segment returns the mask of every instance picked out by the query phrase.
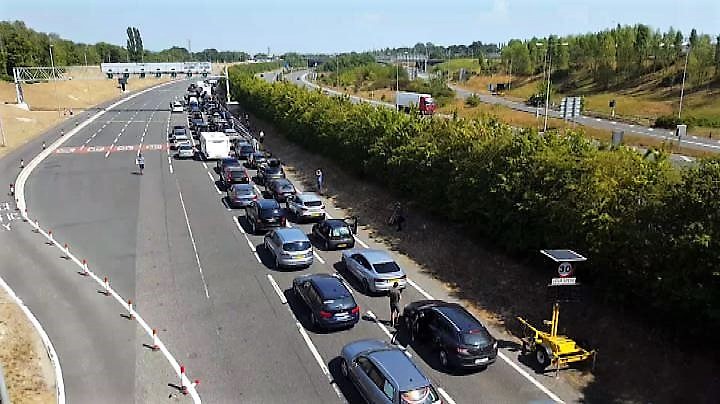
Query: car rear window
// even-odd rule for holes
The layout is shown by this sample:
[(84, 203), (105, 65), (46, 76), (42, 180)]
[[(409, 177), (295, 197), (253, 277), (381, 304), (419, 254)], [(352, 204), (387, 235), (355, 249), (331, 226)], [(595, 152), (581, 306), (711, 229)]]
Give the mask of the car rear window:
[(390, 261), (390, 262), (377, 263), (373, 265), (374, 268), (377, 273), (386, 273), (399, 272), (400, 270), (399, 266), (394, 262)]
[(439, 400), (438, 394), (432, 386), (428, 386), (409, 391), (403, 391), (400, 393), (401, 403), (410, 404), (431, 404)]
[(232, 178), (241, 178), (246, 176), (244, 171), (240, 170), (230, 170), (229, 172)]
[(312, 207), (317, 207), (322, 206), (322, 202), (320, 201), (308, 201), (304, 203), (305, 206)]
[(263, 218), (270, 218), (280, 216), (283, 214), (279, 208), (274, 208), (272, 209), (262, 209), (260, 212), (260, 217)]
[(311, 245), (309, 241), (293, 241), (295, 242), (284, 243), (282, 248), (286, 251), (303, 251), (308, 249), (312, 246)]
[(462, 343), (466, 345), (481, 346), (488, 345), (491, 340), (489, 334), (483, 329), (476, 329), (462, 334)]
[(327, 309), (332, 310), (343, 310), (352, 308), (356, 306), (354, 299), (349, 295), (345, 295), (347, 296), (343, 296), (331, 299), (325, 300), (323, 302)]
[(252, 195), (254, 192), (252, 188), (246, 188), (238, 187), (234, 189), (236, 193), (242, 195)]
[(282, 192), (294, 192), (294, 188), (292, 185), (286, 184), (282, 184), (279, 186), (279, 190)]
[(179, 150), (192, 150), (192, 147), (188, 145), (181, 145), (179, 148)]
[(277, 174), (281, 172), (281, 168), (280, 167), (272, 166), (267, 166), (265, 170), (267, 174)]
[(250, 145), (244, 145), (240, 147), (240, 151), (244, 153), (250, 153), (253, 151), (253, 147)]
[(336, 228), (333, 228), (331, 232), (331, 236), (334, 237), (349, 237), (351, 233), (347, 227), (340, 227)]

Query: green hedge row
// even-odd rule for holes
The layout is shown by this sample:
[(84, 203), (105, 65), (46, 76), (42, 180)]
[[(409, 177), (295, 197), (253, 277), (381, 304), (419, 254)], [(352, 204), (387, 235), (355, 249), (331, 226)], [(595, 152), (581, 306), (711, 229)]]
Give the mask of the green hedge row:
[(687, 116), (680, 118), (674, 115), (664, 115), (656, 118), (653, 126), (658, 128), (675, 129), (678, 124), (685, 124), (690, 128), (695, 127), (716, 128), (720, 128), (720, 117), (703, 117)]
[[(591, 286), (596, 299), (627, 305), (644, 315), (652, 315), (675, 330), (687, 330), (701, 336), (720, 330), (720, 159), (700, 160), (692, 167), (679, 172), (666, 158), (647, 160), (632, 150), (600, 150), (580, 134), (539, 136), (534, 130), (516, 130), (494, 119), (470, 120), (422, 119), (387, 109), (330, 97), (286, 83), (268, 84), (236, 70), (231, 70), (232, 96), (263, 119), (274, 122), (290, 140), (333, 159), (342, 167), (386, 186), (398, 195), (415, 201), (432, 213), (449, 220), (467, 225), (469, 235), (492, 240), (519, 256), (536, 255), (539, 248), (572, 248), (590, 257), (579, 276)], [(481, 277), (483, 267), (475, 269)]]

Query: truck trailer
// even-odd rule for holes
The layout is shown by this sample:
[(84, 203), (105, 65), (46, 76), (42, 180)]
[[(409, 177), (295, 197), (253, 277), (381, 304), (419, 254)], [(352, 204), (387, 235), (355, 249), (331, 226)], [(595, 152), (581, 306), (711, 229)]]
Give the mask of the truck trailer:
[(409, 112), (412, 108), (416, 108), (422, 115), (431, 115), (434, 113), (436, 106), (434, 100), (430, 94), (426, 94), (410, 92), (398, 92), (396, 99), (396, 106), (399, 111)]
[(230, 157), (230, 139), (223, 132), (200, 132), (200, 149), (201, 155), (204, 160), (213, 160), (226, 158)]

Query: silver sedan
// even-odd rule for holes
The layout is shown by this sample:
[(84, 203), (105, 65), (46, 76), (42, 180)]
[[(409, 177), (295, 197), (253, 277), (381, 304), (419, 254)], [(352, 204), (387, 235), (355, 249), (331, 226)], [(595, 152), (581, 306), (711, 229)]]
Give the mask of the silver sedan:
[(381, 250), (367, 249), (352, 249), (343, 251), (341, 260), (347, 270), (360, 281), (364, 292), (382, 292), (390, 290), (396, 281), (401, 289), (406, 286), (407, 278), (405, 273), (387, 252)]

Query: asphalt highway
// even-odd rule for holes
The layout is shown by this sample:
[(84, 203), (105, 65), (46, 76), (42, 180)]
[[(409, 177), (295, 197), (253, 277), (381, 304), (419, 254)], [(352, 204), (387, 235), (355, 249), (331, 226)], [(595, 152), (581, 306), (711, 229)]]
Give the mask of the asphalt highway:
[[(189, 82), (179, 82), (140, 95), (82, 130), (43, 162), (30, 177), (26, 188), (29, 211), (108, 278), (121, 295), (130, 297), (147, 322), (158, 329), (166, 346), (187, 369), (191, 379), (200, 379), (199, 394), (206, 403), (304, 403), (359, 402), (357, 392), (340, 377), (337, 358), (343, 344), (366, 337), (390, 340), (392, 330), (381, 321), (389, 318), (387, 297), (354, 293), (365, 317), (351, 330), (320, 334), (306, 329), (307, 315), (289, 290), (293, 277), (310, 272), (338, 273), (356, 286), (338, 264), (341, 253), (316, 250), (315, 264), (303, 271), (278, 271), (271, 268), (269, 256), (262, 247), (262, 236), (249, 235), (242, 210), (227, 209), (212, 162), (173, 159), (165, 144), (168, 127), (186, 123), (186, 114), (170, 114), (166, 107), (174, 97), (182, 95)], [(92, 389), (78, 390), (89, 380), (100, 384), (95, 402), (114, 402), (103, 398), (106, 391), (117, 397), (135, 397), (135, 402), (157, 402), (154, 398), (169, 394), (167, 384), (175, 380), (165, 364), (141, 345), (147, 340), (119, 316), (119, 309), (107, 301), (51, 251), (28, 228), (14, 232), (6, 253), (21, 252), (16, 264), (25, 271), (3, 270), (2, 275), (33, 306), (42, 308), (40, 318), (58, 349), (64, 369), (73, 369), (65, 377), (84, 399), (69, 402), (91, 402)], [(553, 375), (538, 375), (518, 361), (510, 340), (501, 351), (506, 358), (481, 372), (457, 375), (440, 372), (435, 357), (424, 349), (407, 346), (413, 360), (442, 390), (445, 403), (531, 403), (580, 400), (579, 394)], [(403, 303), (430, 297), (451, 300), (444, 286), (422, 273), (418, 265), (402, 257), (396, 257), (415, 285), (403, 293)], [(144, 150), (146, 166), (143, 176), (136, 173), (135, 158), (138, 147)], [(359, 240), (372, 247), (383, 248), (361, 230)], [(327, 202), (329, 215), (343, 218), (344, 213)], [(11, 173), (16, 157), (1, 160)], [(113, 366), (111, 370), (98, 367), (97, 360)], [(311, 224), (291, 224), (309, 232)], [(84, 369), (73, 362), (89, 362)]]

